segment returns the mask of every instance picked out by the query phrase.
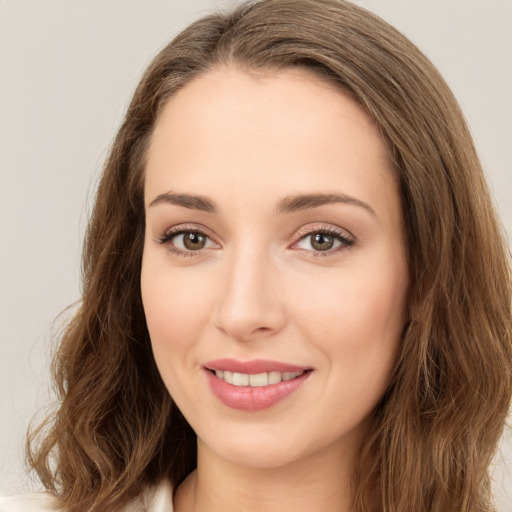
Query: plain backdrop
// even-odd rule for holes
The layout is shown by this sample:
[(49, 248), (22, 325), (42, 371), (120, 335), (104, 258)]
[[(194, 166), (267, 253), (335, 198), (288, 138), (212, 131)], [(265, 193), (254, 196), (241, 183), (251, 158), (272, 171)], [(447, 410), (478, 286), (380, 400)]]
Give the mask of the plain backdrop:
[[(62, 310), (78, 299), (81, 242), (96, 182), (110, 143), (141, 73), (151, 59), (177, 32), (199, 16), (235, 2), (219, 0), (0, 0), (0, 312), (1, 318), (0, 363), (0, 493), (14, 493), (34, 486), (22, 469), (24, 432), (33, 414), (50, 400), (48, 371), (50, 348), (61, 321), (53, 322)], [(439, 68), (458, 97), (471, 127), (504, 224), (510, 236), (512, 224), (512, 0), (360, 0), (355, 2), (377, 13), (411, 38)], [(512, 442), (508, 434), (496, 459), (496, 493), (500, 512), (512, 512)]]

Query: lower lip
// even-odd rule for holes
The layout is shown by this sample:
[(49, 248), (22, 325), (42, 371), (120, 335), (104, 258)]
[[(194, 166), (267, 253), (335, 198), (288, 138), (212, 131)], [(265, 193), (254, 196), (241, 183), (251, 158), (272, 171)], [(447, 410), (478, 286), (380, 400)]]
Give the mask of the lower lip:
[(304, 374), (291, 380), (260, 387), (240, 386), (232, 385), (217, 377), (210, 371), (205, 368), (206, 377), (211, 389), (216, 396), (222, 403), (230, 408), (247, 411), (254, 411), (266, 409), (271, 407), (289, 396), (301, 387), (312, 372), (306, 371)]

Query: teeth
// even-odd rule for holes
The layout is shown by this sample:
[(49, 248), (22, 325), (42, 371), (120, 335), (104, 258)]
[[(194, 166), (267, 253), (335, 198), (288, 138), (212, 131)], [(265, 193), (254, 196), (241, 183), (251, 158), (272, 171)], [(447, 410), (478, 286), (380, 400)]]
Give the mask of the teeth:
[(248, 386), (249, 384), (249, 375), (247, 374), (238, 373), (234, 372), (233, 375), (233, 385), (238, 386)]
[(273, 384), (276, 384), (282, 381), (289, 381), (304, 374), (304, 371), (294, 372), (282, 372), (272, 371), (267, 373), (251, 374), (246, 374), (219, 370), (215, 370), (215, 375), (226, 382), (236, 386), (247, 387), (262, 387)]
[(304, 372), (284, 372), (282, 375), (282, 380), (285, 381), (291, 380), (299, 376), (299, 375)]
[(268, 385), (269, 378), (267, 373), (261, 373), (259, 374), (253, 374), (249, 375), (249, 385), (252, 387), (260, 387)]
[(276, 384), (280, 382), (281, 382), (281, 373), (276, 371), (273, 371), (269, 373), (269, 384)]

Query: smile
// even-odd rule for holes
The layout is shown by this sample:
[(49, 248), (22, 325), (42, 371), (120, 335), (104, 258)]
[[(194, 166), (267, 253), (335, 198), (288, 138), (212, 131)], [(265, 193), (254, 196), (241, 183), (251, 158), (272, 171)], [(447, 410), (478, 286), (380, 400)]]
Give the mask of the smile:
[(313, 372), (312, 369), (289, 364), (261, 360), (245, 362), (229, 359), (223, 359), (206, 363), (203, 369), (210, 389), (215, 397), (228, 407), (234, 409), (248, 411), (256, 411), (269, 408), (290, 396), (299, 390)]
[(305, 373), (305, 371), (293, 372), (281, 372), (275, 371), (252, 374), (248, 374), (219, 370), (215, 370), (216, 377), (226, 382), (235, 386), (246, 387), (264, 387), (270, 385), (277, 384), (283, 381), (288, 381), (299, 377)]

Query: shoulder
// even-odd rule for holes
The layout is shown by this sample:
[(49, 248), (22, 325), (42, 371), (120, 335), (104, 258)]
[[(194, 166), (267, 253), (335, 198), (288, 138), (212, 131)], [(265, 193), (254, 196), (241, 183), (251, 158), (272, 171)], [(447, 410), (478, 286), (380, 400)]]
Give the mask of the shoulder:
[[(125, 512), (140, 512), (143, 510), (149, 512), (173, 512), (173, 491), (171, 483), (167, 480), (163, 480), (159, 484), (152, 487), (148, 487), (141, 495), (127, 505)], [(0, 512), (4, 512), (3, 511), (0, 507)]]
[[(49, 493), (30, 493), (28, 494), (20, 495), (9, 497), (0, 496), (0, 512), (62, 512), (58, 505), (57, 499)], [(149, 512), (172, 512), (172, 487), (169, 481), (162, 481), (159, 485), (146, 489), (144, 493), (127, 505), (126, 512), (139, 512), (142, 510)]]
[(57, 512), (59, 509), (55, 497), (47, 493), (29, 493), (29, 494), (7, 497), (0, 496), (0, 512)]

